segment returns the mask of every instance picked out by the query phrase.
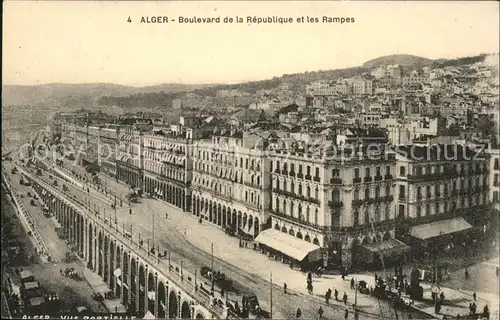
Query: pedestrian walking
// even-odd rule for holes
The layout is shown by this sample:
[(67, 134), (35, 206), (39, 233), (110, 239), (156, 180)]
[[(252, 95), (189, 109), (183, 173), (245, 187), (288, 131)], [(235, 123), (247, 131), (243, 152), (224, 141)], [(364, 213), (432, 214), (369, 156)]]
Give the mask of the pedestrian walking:
[(338, 301), (338, 295), (339, 293), (337, 289), (334, 289), (334, 296), (336, 301)]
[(319, 319), (323, 319), (322, 318), (324, 312), (321, 306), (320, 306), (318, 310), (318, 315)]
[(342, 280), (345, 280), (345, 275), (344, 271), (342, 271), (342, 275), (341, 276)]
[(355, 288), (355, 283), (354, 278), (351, 278), (350, 286), (352, 290), (353, 289)]
[(476, 300), (477, 296), (475, 292), (473, 292), (473, 298), (475, 302)]
[(345, 311), (345, 315), (344, 316), (345, 320), (347, 320), (349, 316), (349, 312), (347, 308)]
[(469, 275), (470, 276), (468, 271), (466, 267), (464, 274), (465, 275), (465, 279), (469, 279)]
[(343, 299), (344, 305), (347, 305), (347, 301), (348, 297), (346, 293), (347, 292), (344, 292)]
[(300, 308), (297, 308), (296, 314), (296, 318), (299, 319), (301, 318), (302, 313)]
[(332, 293), (331, 289), (328, 289), (325, 294), (325, 300), (328, 305), (329, 303), (330, 298), (331, 300), (331, 293)]
[[(355, 309), (354, 315), (354, 319), (357, 320), (359, 320), (359, 314), (358, 309)], [(410, 315), (411, 317), (411, 314)]]
[(287, 285), (285, 282), (283, 287), (284, 289), (284, 294), (287, 294)]
[(168, 213), (166, 211), (165, 215), (165, 219), (168, 219)]
[(484, 318), (489, 319), (490, 314), (489, 310), (488, 305), (485, 305), (483, 309), (483, 317), (486, 317)]
[(497, 266), (496, 269), (496, 276), (499, 277), (500, 269), (499, 271), (499, 266)]

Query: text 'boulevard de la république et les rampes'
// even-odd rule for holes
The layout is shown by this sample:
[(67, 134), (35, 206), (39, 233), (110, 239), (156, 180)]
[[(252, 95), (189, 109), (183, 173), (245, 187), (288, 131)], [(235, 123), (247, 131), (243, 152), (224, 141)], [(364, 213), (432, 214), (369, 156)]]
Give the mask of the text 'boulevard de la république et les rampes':
[(271, 16), (259, 17), (255, 16), (239, 17), (232, 18), (228, 17), (195, 17), (197, 16), (189, 17), (179, 17), (176, 19), (165, 16), (142, 16), (139, 23), (154, 24), (178, 23), (181, 24), (208, 24), (229, 23), (265, 24), (290, 24), (295, 22), (298, 23), (355, 23), (355, 17), (334, 17), (324, 16), (320, 18), (316, 17), (303, 17), (303, 16), (294, 18), (290, 17)]

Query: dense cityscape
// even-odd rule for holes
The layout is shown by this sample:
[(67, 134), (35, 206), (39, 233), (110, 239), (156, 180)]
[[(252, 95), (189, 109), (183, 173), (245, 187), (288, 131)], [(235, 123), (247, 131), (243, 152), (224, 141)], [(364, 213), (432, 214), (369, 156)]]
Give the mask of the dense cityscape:
[[(240, 89), (203, 88), (176, 95), (169, 103), (170, 111), (164, 114), (146, 111), (110, 113), (92, 108), (56, 113), (42, 126), (34, 126), (19, 136), (15, 128), (22, 124), (10, 122), (10, 140), (3, 144), (2, 203), (9, 203), (9, 223), (2, 222), (2, 234), (15, 234), (12, 218), (18, 216), (34, 247), (34, 254), (14, 237), (5, 243), (10, 249), (1, 256), (9, 266), (3, 270), (4, 286), (2, 301), (14, 315), (113, 312), (148, 318), (270, 318), (382, 319), (485, 318), (498, 314), (498, 267), (500, 194), (499, 135), (499, 82), (498, 53), (444, 66), (379, 65), (354, 76), (319, 79), (300, 87), (283, 79), (273, 87), (247, 92)], [(30, 269), (37, 256), (60, 272), (67, 288), (88, 296), (79, 302), (54, 304), (65, 296), (51, 279), (59, 272), (47, 276), (43, 264)], [(99, 101), (113, 108), (138, 95), (126, 97), (104, 97)], [(30, 262), (18, 262), (19, 257), (29, 257)]]

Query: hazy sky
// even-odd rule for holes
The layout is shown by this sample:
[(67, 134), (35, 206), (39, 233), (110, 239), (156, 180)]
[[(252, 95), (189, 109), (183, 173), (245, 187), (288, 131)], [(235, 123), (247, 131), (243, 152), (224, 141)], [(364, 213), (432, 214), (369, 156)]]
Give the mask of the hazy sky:
[[(229, 83), (270, 78), (283, 74), (357, 66), (372, 58), (397, 53), (413, 54), (430, 58), (451, 58), (499, 51), (499, 5), (495, 2), (344, 2), (215, 2), (84, 2), (10, 1), (3, 2), (3, 83), (15, 84), (110, 82), (129, 85), (148, 85), (172, 82), (187, 83)], [(244, 17), (245, 23), (219, 24), (178, 24), (179, 16), (188, 17)], [(355, 23), (334, 24), (320, 23), (297, 23), (296, 18), (303, 17), (355, 17)], [(277, 16), (294, 18), (293, 24), (246, 24), (247, 16)], [(141, 16), (167, 16), (176, 21), (166, 24), (139, 24)], [(129, 15), (133, 22), (127, 23)]]

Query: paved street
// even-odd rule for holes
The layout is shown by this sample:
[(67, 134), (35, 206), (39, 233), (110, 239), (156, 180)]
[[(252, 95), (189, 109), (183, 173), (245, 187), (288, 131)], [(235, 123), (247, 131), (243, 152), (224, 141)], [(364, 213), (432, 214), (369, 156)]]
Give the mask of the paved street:
[[(64, 308), (68, 310), (80, 306), (85, 306), (89, 310), (95, 312), (106, 312), (106, 306), (96, 303), (92, 298), (94, 291), (92, 287), (85, 279), (81, 280), (74, 280), (60, 275), (60, 270), (67, 268), (75, 268), (76, 272), (82, 275), (84, 268), (79, 262), (66, 263), (61, 261), (46, 263), (34, 260), (35, 262), (25, 261), (17, 265), (12, 265), (12, 268), (19, 267), (31, 271), (34, 275), (36, 281), (40, 282), (41, 287), (47, 290), (51, 293), (57, 293), (64, 303)], [(46, 241), (54, 241), (54, 245), (47, 248), (50, 252), (51, 256), (61, 259), (63, 258), (67, 249), (66, 243), (60, 240), (55, 235), (54, 229), (50, 227), (51, 220), (45, 217), (28, 204), (26, 207), (30, 212), (40, 231), (41, 236)], [(24, 232), (20, 226), (20, 222), (14, 220), (15, 232), (18, 236), (17, 241), (22, 244), (26, 256), (34, 254), (34, 248), (30, 242), (28, 237)], [(11, 217), (15, 216), (14, 209), (8, 201), (2, 196), (2, 215), (6, 215)]]

